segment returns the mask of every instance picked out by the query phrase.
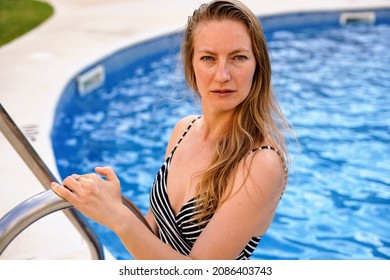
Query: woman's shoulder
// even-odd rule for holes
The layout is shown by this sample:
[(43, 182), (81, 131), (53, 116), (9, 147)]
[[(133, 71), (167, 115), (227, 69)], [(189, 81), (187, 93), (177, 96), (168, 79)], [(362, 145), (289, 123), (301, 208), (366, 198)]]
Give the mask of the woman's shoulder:
[[(257, 148), (251, 151), (251, 159), (250, 172), (254, 179), (259, 182), (267, 182), (270, 187), (274, 184), (284, 187), (286, 183), (288, 171), (286, 165), (285, 161), (282, 155), (278, 149), (274, 146), (268, 145), (262, 145)], [(261, 184), (263, 187), (268, 184)]]
[(173, 133), (172, 134), (176, 132), (177, 133), (183, 133), (195, 120), (199, 118), (199, 116), (197, 115), (188, 115), (179, 120), (175, 125), (173, 129)]
[(195, 120), (199, 118), (199, 116), (195, 115), (188, 115), (177, 121), (174, 127), (173, 128), (169, 142), (167, 148), (167, 154), (170, 152), (180, 139), (185, 131), (192, 125)]

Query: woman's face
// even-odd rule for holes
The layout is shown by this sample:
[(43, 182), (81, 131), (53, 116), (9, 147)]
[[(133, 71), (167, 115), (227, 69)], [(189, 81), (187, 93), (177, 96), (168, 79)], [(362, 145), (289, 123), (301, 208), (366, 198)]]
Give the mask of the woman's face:
[(239, 21), (227, 20), (213, 21), (200, 23), (195, 30), (194, 41), (193, 67), (195, 73), (197, 86), (201, 99), (203, 111), (221, 113), (234, 110), (237, 106), (245, 100), (248, 95), (251, 88), (256, 65), (256, 60), (253, 51), (249, 33), (245, 25)]

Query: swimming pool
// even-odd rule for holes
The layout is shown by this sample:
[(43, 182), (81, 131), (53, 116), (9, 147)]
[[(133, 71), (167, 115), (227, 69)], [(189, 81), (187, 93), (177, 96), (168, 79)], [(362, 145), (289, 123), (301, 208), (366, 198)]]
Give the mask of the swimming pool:
[[(253, 259), (390, 259), (390, 181), (388, 177), (390, 166), (390, 79), (390, 55), (387, 50), (390, 39), (390, 23), (379, 19), (376, 24), (347, 25), (341, 28), (337, 24), (338, 13), (324, 13), (320, 18), (318, 14), (285, 15), (295, 24), (280, 25), (280, 17), (271, 17), (262, 19), (270, 50), (273, 72), (273, 84), (285, 114), (295, 128), (300, 144), (289, 146), (293, 161), (289, 183), (272, 225), (254, 253)], [(58, 104), (52, 135), (53, 146), (59, 172), (63, 176), (73, 173), (92, 172), (96, 165), (112, 165), (120, 176), (123, 191), (144, 213), (148, 208), (148, 196), (155, 175), (164, 159), (165, 147), (172, 127), (178, 119), (188, 114), (200, 114), (199, 106), (185, 87), (177, 58), (181, 34), (171, 34), (130, 47), (82, 71), (87, 72), (100, 64), (107, 70), (104, 85), (86, 94), (78, 94), (76, 78), (68, 84)], [(105, 245), (118, 259), (131, 258), (115, 235), (104, 227), (91, 223)]]

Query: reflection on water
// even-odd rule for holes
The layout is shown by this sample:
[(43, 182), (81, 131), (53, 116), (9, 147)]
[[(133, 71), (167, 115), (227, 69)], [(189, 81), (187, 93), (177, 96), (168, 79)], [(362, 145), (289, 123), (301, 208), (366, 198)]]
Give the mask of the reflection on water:
[[(390, 78), (390, 53), (387, 46), (390, 41), (390, 27), (386, 25), (353, 25), (342, 28), (308, 29), (298, 33), (283, 30), (268, 35), (273, 71), (273, 83), (283, 110), (295, 129), (299, 140), (299, 146), (291, 143), (292, 164), (289, 185), (277, 211), (274, 222), (255, 252), (253, 259), (390, 259), (390, 180), (388, 175), (390, 168)], [(183, 96), (185, 89), (181, 72), (177, 68), (177, 57), (170, 51), (158, 59), (132, 65), (124, 73), (125, 77), (115, 86), (99, 90), (92, 95), (77, 98), (58, 115), (53, 133), (54, 148), (60, 174), (91, 172), (96, 165), (112, 165), (120, 175), (123, 191), (144, 213), (148, 208), (148, 196), (154, 177), (162, 162), (171, 128), (178, 119), (188, 114), (200, 114), (199, 106), (193, 103), (190, 96)], [(104, 243), (118, 259), (131, 258), (115, 235), (105, 228), (93, 223)]]

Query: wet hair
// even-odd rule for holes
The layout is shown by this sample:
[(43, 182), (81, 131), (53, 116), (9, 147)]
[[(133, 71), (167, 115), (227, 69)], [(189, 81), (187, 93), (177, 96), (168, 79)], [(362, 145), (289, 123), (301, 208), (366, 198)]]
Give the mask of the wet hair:
[(184, 36), (181, 52), (186, 82), (199, 97), (194, 69), (192, 64), (194, 51), (194, 40), (198, 26), (206, 22), (229, 20), (238, 21), (246, 26), (251, 40), (252, 48), (256, 61), (256, 66), (249, 95), (236, 109), (231, 125), (218, 141), (215, 153), (209, 166), (202, 174), (197, 189), (199, 200), (198, 207), (200, 211), (198, 218), (203, 220), (211, 216), (229, 195), (231, 191), (231, 182), (239, 164), (256, 146), (266, 142), (275, 147), (279, 152), (284, 161), (287, 157), (287, 150), (281, 130), (288, 127), (271, 88), (271, 65), (265, 37), (260, 22), (250, 9), (241, 2), (234, 0), (226, 1), (216, 0), (202, 5), (189, 17)]

